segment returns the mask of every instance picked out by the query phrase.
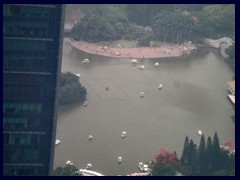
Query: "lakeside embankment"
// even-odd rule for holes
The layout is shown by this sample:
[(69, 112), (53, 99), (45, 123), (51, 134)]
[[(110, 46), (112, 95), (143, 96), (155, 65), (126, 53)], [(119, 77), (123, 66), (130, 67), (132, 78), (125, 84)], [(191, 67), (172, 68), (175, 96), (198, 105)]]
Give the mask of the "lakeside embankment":
[(82, 51), (89, 53), (108, 57), (123, 58), (155, 58), (174, 57), (178, 57), (183, 55), (184, 54), (188, 54), (193, 51), (197, 49), (196, 45), (190, 42), (183, 44), (180, 45), (176, 44), (162, 44), (161, 47), (147, 47), (127, 48), (122, 48), (120, 43), (118, 46), (119, 47), (103, 46), (94, 43), (90, 43), (83, 41), (76, 41), (72, 39), (67, 40), (71, 46)]

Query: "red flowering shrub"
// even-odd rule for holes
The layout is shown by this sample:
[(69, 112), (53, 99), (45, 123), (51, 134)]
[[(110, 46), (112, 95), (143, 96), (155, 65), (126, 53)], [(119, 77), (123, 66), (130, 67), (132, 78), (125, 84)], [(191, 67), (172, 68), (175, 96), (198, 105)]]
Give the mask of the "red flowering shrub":
[(160, 153), (156, 155), (155, 160), (155, 162), (154, 162), (156, 165), (161, 164), (165, 166), (166, 167), (167, 167), (173, 166), (174, 167), (178, 166), (178, 160), (176, 154), (171, 151), (164, 149), (166, 148), (161, 148), (160, 151)]

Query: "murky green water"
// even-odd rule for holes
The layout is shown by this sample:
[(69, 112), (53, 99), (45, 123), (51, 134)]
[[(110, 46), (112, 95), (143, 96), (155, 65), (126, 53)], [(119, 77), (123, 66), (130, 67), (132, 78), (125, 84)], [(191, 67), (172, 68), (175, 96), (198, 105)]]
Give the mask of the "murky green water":
[[(202, 49), (195, 54), (178, 58), (146, 59), (140, 61), (145, 66), (145, 70), (141, 71), (137, 67), (131, 66), (130, 59), (118, 59), (101, 57), (84, 53), (65, 45), (63, 54), (62, 71), (69, 71), (76, 74), (80, 73), (82, 77), (80, 79), (82, 85), (86, 87), (88, 92), (87, 96), (88, 106), (84, 108), (78, 103), (68, 105), (60, 107), (58, 113), (57, 138), (63, 142), (55, 148), (55, 160), (54, 167), (60, 166), (64, 166), (67, 160), (72, 160), (77, 168), (85, 168), (88, 162), (93, 164), (92, 170), (97, 171), (106, 175), (126, 175), (138, 171), (137, 164), (141, 161), (145, 162), (152, 160), (162, 146), (170, 150), (176, 150), (178, 157), (181, 157), (184, 140), (186, 135), (193, 139), (196, 144), (199, 144), (200, 138), (197, 133), (199, 129), (203, 131), (206, 139), (208, 135), (212, 137), (217, 130), (220, 141), (230, 140), (235, 141), (235, 125), (232, 120), (231, 116), (235, 114), (233, 107), (227, 97), (227, 82), (233, 79), (234, 73), (217, 51), (212, 49)], [(87, 65), (80, 62), (85, 58), (89, 58), (91, 62)], [(123, 162), (119, 165), (117, 162), (118, 155), (123, 157)], [(121, 138), (121, 131), (126, 131), (127, 135), (125, 139)], [(161, 66), (156, 68), (152, 66), (157, 60)], [(89, 142), (87, 138), (90, 133), (95, 138)], [(145, 94), (144, 99), (138, 96), (142, 90)], [(162, 90), (157, 89), (160, 83), (163, 84)], [(109, 87), (109, 91), (104, 90), (107, 85)]]

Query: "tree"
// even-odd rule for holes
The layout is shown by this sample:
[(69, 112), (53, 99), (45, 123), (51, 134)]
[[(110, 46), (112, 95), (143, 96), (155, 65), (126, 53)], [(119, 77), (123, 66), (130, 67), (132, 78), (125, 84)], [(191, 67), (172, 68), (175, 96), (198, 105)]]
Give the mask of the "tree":
[(126, 9), (127, 15), (129, 19), (132, 23), (136, 23), (140, 25), (147, 26), (145, 25), (149, 25), (148, 22), (149, 24), (150, 13), (153, 11), (148, 11), (148, 5), (144, 4), (128, 4), (126, 7)]
[(207, 163), (206, 147), (204, 135), (202, 135), (201, 138), (199, 147), (198, 152), (199, 156), (198, 157), (198, 175), (206, 175), (207, 173), (207, 169), (208, 171), (207, 166), (208, 168)]
[(189, 163), (187, 164), (193, 165), (195, 163), (197, 154), (197, 147), (195, 143), (194, 143), (192, 139), (190, 141), (188, 154), (187, 157)]
[(169, 151), (164, 148), (161, 148), (160, 153), (156, 156), (155, 160), (156, 158), (156, 162), (154, 163), (158, 164), (162, 164), (167, 167), (170, 166), (177, 167), (178, 165), (178, 161), (176, 155), (177, 154), (172, 153), (174, 152)]
[(79, 77), (78, 77), (70, 72), (66, 72), (61, 74), (60, 88), (59, 99), (59, 103), (61, 104), (65, 104), (78, 101), (84, 101), (86, 98), (86, 94), (87, 92), (85, 87), (81, 86), (80, 82), (79, 81)]
[(169, 4), (132, 4), (128, 4), (126, 7), (126, 11), (130, 22), (140, 24), (138, 25), (148, 26), (150, 25), (150, 21), (152, 18), (154, 16), (162, 11), (167, 11), (172, 12), (176, 11), (177, 8), (178, 10), (179, 5)]
[[(234, 145), (230, 142), (232, 141), (227, 141), (223, 144), (222, 148), (220, 148), (219, 143), (217, 132), (214, 133), (213, 143), (210, 136), (207, 140), (207, 145), (206, 147), (204, 135), (201, 136), (200, 143), (198, 148), (198, 150), (196, 145), (194, 144), (192, 139), (190, 140), (190, 144), (187, 136), (185, 139), (183, 153), (181, 160), (182, 160), (180, 165), (179, 167), (179, 171), (183, 173), (185, 175), (197, 176), (214, 175), (218, 176), (219, 175), (225, 175), (230, 176), (235, 175), (235, 154), (233, 150), (235, 150)], [(188, 149), (187, 151), (185, 150)]]
[(196, 28), (196, 24), (193, 19), (190, 13), (185, 14), (182, 12), (180, 12), (168, 11), (165, 10), (158, 13), (154, 16), (153, 17), (151, 21), (151, 27), (152, 25), (154, 35), (159, 39), (157, 40), (161, 40), (164, 42), (173, 42), (177, 43), (192, 39), (191, 38), (191, 35)]
[(176, 174), (176, 171), (175, 171), (178, 167), (179, 166), (178, 159), (176, 153), (169, 151), (164, 148), (161, 148), (160, 153), (157, 155), (153, 164), (153, 169), (152, 174), (158, 176), (172, 176)]
[(128, 19), (126, 13), (123, 11), (119, 9), (111, 10), (113, 9), (103, 7), (99, 7), (95, 9), (94, 9), (92, 13), (85, 16), (84, 17), (81, 21), (74, 26), (72, 30), (71, 35), (74, 39), (78, 40), (82, 39), (86, 41), (92, 42), (105, 41), (116, 40), (121, 38), (122, 34), (117, 31), (121, 30), (123, 30), (119, 28), (119, 23), (124, 26), (128, 23)]
[(181, 159), (181, 164), (188, 164), (187, 153), (188, 155), (189, 147), (189, 140), (187, 135), (185, 138), (184, 146)]
[(66, 166), (62, 168), (63, 167), (58, 167), (54, 170), (52, 175), (55, 176), (80, 176), (78, 172), (78, 170), (75, 166), (71, 165), (66, 165)]
[[(226, 4), (207, 5), (203, 4), (194, 5), (188, 4), (189, 5), (157, 4), (128, 4), (126, 5), (104, 5), (82, 5), (80, 6), (85, 15), (78, 24), (75, 25), (71, 33), (71, 37), (77, 40), (83, 40), (93, 42), (117, 40), (128, 36), (129, 30), (133, 35), (135, 31), (130, 31), (132, 23), (142, 27), (149, 26), (153, 29), (154, 36), (159, 40), (166, 42), (182, 43), (182, 42), (194, 39), (195, 40), (207, 37), (212, 38), (219, 38), (224, 36), (235, 37), (235, 6), (231, 4), (226, 5)], [(146, 45), (148, 40), (151, 36), (149, 34), (137, 38), (141, 40), (141, 45)], [(78, 9), (73, 7), (70, 9)]]
[(213, 171), (221, 170), (220, 169), (220, 153), (221, 149), (220, 151), (220, 146), (218, 137), (217, 132), (215, 132), (213, 140), (212, 150), (213, 156), (214, 154), (212, 164)]
[(208, 170), (207, 175), (211, 175), (212, 169), (213, 157), (214, 155), (212, 151), (212, 141), (210, 135), (207, 140), (206, 154), (207, 162), (206, 167), (207, 165)]
[(200, 24), (198, 33), (203, 35), (205, 37), (215, 38), (219, 38), (223, 36), (227, 36), (234, 37), (235, 31), (235, 6), (233, 5), (217, 4), (219, 5), (205, 5), (202, 10), (202, 11), (198, 13), (198, 16), (200, 20)]
[[(187, 146), (184, 146), (189, 148), (184, 148), (186, 153), (185, 156), (185, 162), (183, 161), (182, 162), (179, 167), (180, 172), (187, 176), (189, 175), (189, 176), (193, 175), (197, 175), (198, 167), (198, 153), (196, 144), (195, 144), (191, 138), (189, 145), (187, 145), (189, 140), (188, 141), (188, 137), (185, 138), (185, 143), (183, 143)], [(182, 156), (183, 160), (184, 158), (183, 158), (184, 156)]]
[(173, 167), (169, 166), (167, 167), (162, 164), (158, 164), (155, 166), (154, 167), (152, 171), (152, 175), (155, 176), (174, 176), (176, 173), (175, 169)]

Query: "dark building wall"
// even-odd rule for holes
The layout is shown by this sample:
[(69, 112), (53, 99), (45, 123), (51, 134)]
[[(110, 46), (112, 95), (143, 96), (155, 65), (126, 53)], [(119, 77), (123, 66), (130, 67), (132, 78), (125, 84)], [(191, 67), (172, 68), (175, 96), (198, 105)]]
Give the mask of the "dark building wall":
[(8, 5), (4, 4), (3, 7), (3, 98), (3, 171), (4, 175), (47, 175), (51, 173), (54, 151), (54, 145), (56, 129), (57, 86), (60, 75), (62, 47), (62, 36), (64, 17), (64, 5), (29, 5), (31, 4)]

